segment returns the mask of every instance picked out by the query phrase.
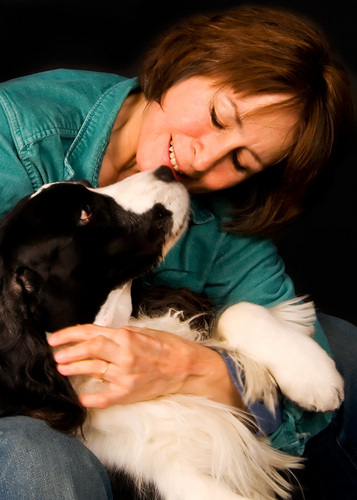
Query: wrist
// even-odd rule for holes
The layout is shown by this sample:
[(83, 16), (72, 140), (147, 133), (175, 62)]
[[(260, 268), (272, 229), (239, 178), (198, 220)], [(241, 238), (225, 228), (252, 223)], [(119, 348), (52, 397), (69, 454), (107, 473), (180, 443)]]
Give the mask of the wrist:
[(229, 373), (228, 369), (224, 360), (218, 352), (214, 350), (199, 344), (195, 344), (196, 348), (187, 359), (189, 359), (186, 376), (183, 380), (182, 386), (179, 392), (201, 396), (214, 401), (232, 406), (248, 411), (244, 402)]

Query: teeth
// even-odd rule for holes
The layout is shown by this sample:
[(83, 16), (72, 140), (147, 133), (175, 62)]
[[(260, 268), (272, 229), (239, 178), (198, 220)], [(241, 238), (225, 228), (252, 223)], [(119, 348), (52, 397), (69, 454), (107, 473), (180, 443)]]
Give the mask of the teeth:
[(170, 161), (174, 169), (177, 173), (183, 174), (179, 169), (177, 165), (176, 159), (174, 154), (173, 151), (172, 141), (171, 140), (169, 149), (170, 155), (169, 153), (170, 159)]

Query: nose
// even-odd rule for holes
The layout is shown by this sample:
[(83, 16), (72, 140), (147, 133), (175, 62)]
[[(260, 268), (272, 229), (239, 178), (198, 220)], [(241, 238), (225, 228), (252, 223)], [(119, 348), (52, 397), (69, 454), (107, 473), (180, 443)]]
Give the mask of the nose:
[(202, 141), (194, 146), (194, 156), (193, 167), (196, 172), (206, 172), (210, 170), (214, 167), (219, 163), (225, 159), (231, 150), (231, 146), (230, 141), (223, 137), (219, 137), (218, 139), (210, 137), (209, 140)]
[(174, 181), (175, 179), (174, 175), (172, 171), (169, 167), (165, 166), (160, 166), (154, 173), (154, 175), (157, 179), (167, 183)]
[(208, 156), (204, 156), (200, 154), (195, 157), (194, 165), (193, 165), (196, 172), (206, 172), (211, 169), (214, 164), (213, 159), (213, 158)]

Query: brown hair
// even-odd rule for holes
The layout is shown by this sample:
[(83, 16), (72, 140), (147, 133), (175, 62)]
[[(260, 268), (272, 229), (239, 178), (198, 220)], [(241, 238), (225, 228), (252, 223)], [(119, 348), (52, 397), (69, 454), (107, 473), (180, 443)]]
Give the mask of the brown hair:
[(330, 157), (333, 145), (346, 127), (352, 124), (353, 106), (349, 82), (345, 72), (332, 58), (330, 47), (323, 33), (312, 24), (290, 13), (261, 7), (242, 7), (219, 14), (195, 16), (174, 28), (153, 47), (142, 63), (139, 78), (146, 99), (160, 101), (164, 92), (181, 80), (194, 76), (206, 76), (214, 79), (220, 85), (228, 85), (236, 92), (247, 96), (268, 93), (286, 93), (287, 99), (280, 105), (298, 111), (300, 118), (294, 145), (282, 162), (253, 177), (235, 188), (233, 199), (236, 210), (231, 222), (226, 226), (227, 230), (249, 234), (270, 234), (301, 213), (308, 189)]

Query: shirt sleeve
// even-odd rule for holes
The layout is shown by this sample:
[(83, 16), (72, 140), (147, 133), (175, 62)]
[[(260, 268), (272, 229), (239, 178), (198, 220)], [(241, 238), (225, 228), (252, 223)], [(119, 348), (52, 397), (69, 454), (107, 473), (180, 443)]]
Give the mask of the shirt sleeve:
[[(221, 312), (235, 303), (246, 301), (269, 307), (273, 306), (281, 302), (295, 297), (294, 286), (291, 279), (285, 274), (285, 267), (282, 260), (278, 254), (275, 245), (268, 239), (263, 239), (247, 237), (238, 237), (222, 233), (215, 260), (212, 264), (205, 289), (206, 293), (217, 305)], [(282, 422), (282, 407), (276, 406), (274, 415), (266, 408), (262, 402), (258, 401), (248, 406), (263, 434), (270, 435), (278, 429)], [(222, 355), (228, 370), (239, 392), (243, 396), (243, 388), (236, 370), (236, 366), (229, 355)], [(316, 320), (315, 331), (315, 339), (325, 350), (329, 351), (327, 341), (318, 322)]]
[[(262, 401), (257, 401), (248, 405), (249, 410), (254, 418), (259, 430), (257, 435), (263, 435), (268, 436), (277, 430), (280, 426), (282, 422), (282, 414), (280, 405), (276, 405), (274, 413), (268, 410)], [(232, 358), (226, 353), (220, 353), (226, 364), (229, 373), (238, 391), (243, 399), (244, 389), (236, 372), (236, 365)]]
[(30, 177), (25, 167), (19, 158), (15, 144), (13, 140), (7, 117), (2, 106), (0, 104), (0, 219), (23, 197), (33, 192), (34, 190)]

